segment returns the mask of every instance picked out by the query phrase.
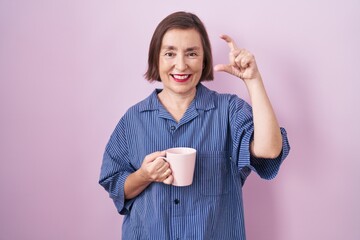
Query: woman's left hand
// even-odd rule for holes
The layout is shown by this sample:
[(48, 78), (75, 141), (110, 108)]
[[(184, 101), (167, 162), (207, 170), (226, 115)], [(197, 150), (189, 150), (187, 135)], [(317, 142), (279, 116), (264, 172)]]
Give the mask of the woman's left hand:
[(238, 48), (236, 44), (232, 39), (232, 38), (226, 35), (221, 35), (220, 37), (227, 42), (230, 49), (229, 58), (229, 64), (219, 64), (214, 67), (214, 71), (223, 71), (233, 75), (240, 78), (245, 81), (253, 79), (261, 79), (254, 56), (247, 50), (245, 49)]

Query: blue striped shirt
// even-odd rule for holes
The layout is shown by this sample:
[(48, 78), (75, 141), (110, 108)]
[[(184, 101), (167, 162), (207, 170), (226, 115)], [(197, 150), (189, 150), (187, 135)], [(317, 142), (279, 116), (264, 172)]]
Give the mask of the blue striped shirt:
[[(224, 240), (245, 239), (242, 187), (247, 176), (254, 170), (261, 178), (270, 179), (275, 177), (282, 162), (288, 154), (290, 148), (288, 143), (285, 129), (281, 128), (283, 140), (283, 147), (280, 156), (275, 159), (256, 159), (250, 155), (249, 146), (253, 136), (253, 125), (252, 110), (249, 104), (235, 95), (218, 93), (210, 90), (201, 84), (198, 84), (195, 98), (190, 105), (181, 120), (177, 123), (159, 101), (157, 95), (161, 90), (156, 90), (147, 98), (129, 109), (121, 119), (115, 129), (106, 147), (102, 164), (99, 183), (108, 191), (119, 213), (124, 215), (122, 233), (123, 240), (147, 239), (160, 240), (191, 239), (202, 240), (219, 239)], [(141, 194), (130, 200), (124, 199), (124, 184), (128, 175), (139, 169), (145, 156), (156, 151), (161, 151), (174, 147), (189, 147), (197, 149), (197, 156), (193, 184), (186, 187), (178, 187), (156, 182), (149, 185)]]

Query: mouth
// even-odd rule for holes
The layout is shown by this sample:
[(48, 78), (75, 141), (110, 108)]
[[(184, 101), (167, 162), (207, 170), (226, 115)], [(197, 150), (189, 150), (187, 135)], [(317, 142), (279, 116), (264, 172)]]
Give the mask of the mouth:
[(190, 74), (170, 74), (175, 81), (178, 82), (185, 82), (189, 80), (192, 75)]

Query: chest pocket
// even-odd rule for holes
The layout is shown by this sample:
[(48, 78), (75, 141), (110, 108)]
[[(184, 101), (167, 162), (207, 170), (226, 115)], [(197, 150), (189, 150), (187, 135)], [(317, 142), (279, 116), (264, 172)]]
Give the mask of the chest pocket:
[(198, 178), (199, 182), (200, 193), (204, 195), (220, 195), (225, 194), (229, 192), (229, 186), (228, 182), (231, 178), (230, 173), (230, 161), (227, 157), (225, 152), (203, 152), (198, 154), (198, 158), (196, 162), (196, 175), (200, 177)]

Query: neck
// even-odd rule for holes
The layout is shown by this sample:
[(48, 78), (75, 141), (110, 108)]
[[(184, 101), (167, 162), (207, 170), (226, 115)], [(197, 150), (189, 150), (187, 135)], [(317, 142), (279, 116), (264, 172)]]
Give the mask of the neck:
[(178, 94), (168, 91), (165, 89), (158, 94), (159, 99), (161, 103), (165, 106), (171, 106), (172, 108), (176, 108), (181, 109), (186, 108), (186, 110), (195, 97), (196, 93), (196, 87), (194, 90), (185, 94)]
[(178, 123), (195, 97), (196, 93), (196, 88), (192, 91), (186, 94), (178, 94), (167, 91), (165, 89), (161, 92), (158, 95), (159, 100), (161, 103), (165, 108), (174, 118)]

